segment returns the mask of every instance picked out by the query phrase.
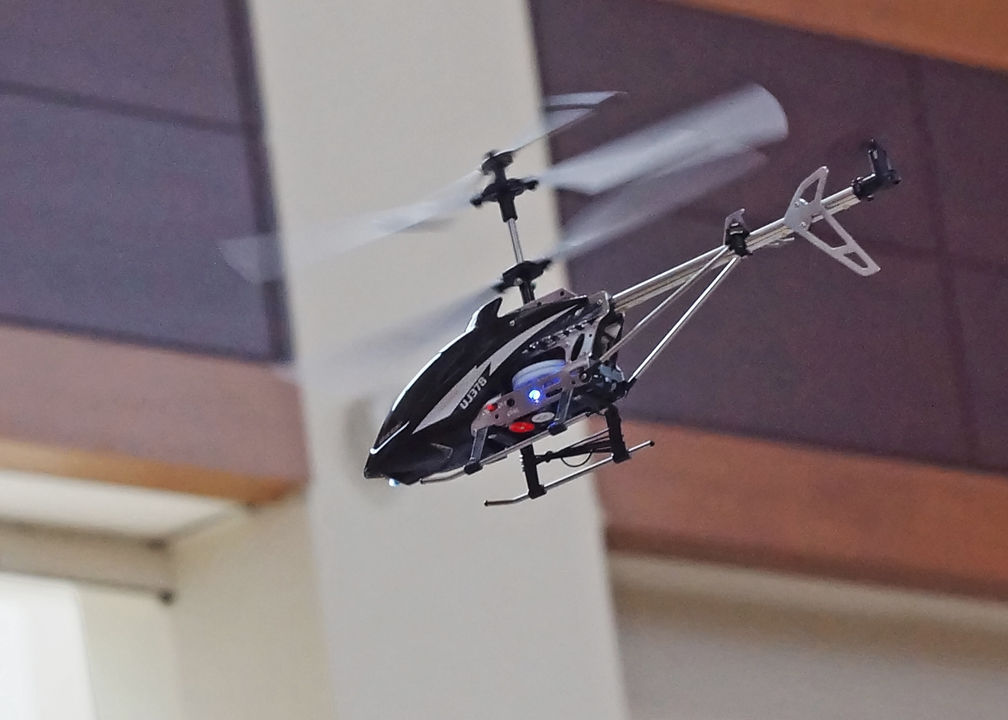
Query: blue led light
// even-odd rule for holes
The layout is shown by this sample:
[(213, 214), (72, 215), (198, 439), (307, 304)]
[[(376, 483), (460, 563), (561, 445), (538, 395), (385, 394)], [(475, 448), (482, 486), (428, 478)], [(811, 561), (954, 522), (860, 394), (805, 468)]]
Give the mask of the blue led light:
[(400, 484), (397, 480), (389, 478), (388, 483), (391, 488), (392, 487), (396, 487), (400, 485)]
[(541, 397), (541, 391), (537, 389), (533, 389), (528, 392), (528, 397), (534, 402), (538, 402)]

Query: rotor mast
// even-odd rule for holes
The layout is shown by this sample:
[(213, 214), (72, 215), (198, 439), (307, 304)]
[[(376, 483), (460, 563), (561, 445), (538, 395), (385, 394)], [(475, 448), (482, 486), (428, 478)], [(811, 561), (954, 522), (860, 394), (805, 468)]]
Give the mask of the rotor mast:
[(505, 284), (518, 286), (524, 304), (534, 300), (534, 289), (532, 281), (546, 268), (540, 263), (533, 263), (525, 260), (521, 246), (517, 226), (518, 216), (514, 199), (526, 191), (534, 190), (538, 185), (536, 178), (507, 178), (507, 168), (513, 163), (513, 154), (509, 152), (489, 152), (481, 166), (481, 172), (493, 179), (482, 192), (471, 199), (472, 205), (478, 207), (487, 202), (498, 203), (502, 219), (508, 225), (516, 265), (504, 274)]

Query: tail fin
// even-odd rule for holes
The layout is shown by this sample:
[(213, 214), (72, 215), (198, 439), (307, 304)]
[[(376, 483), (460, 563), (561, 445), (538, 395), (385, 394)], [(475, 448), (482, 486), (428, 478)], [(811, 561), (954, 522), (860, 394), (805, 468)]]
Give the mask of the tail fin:
[[(859, 275), (869, 276), (879, 271), (880, 267), (857, 243), (824, 206), (822, 200), (829, 168), (823, 166), (803, 181), (797, 189), (784, 216), (784, 223), (791, 230)], [(819, 220), (824, 220), (836, 235), (840, 242), (832, 245), (810, 231), (811, 226)], [(810, 201), (803, 197), (815, 183), (814, 196)]]

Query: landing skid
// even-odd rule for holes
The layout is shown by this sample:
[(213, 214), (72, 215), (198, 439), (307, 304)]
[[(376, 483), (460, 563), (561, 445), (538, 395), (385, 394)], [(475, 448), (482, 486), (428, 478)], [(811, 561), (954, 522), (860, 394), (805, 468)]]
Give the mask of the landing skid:
[[(631, 455), (646, 447), (651, 447), (655, 444), (649, 440), (633, 447), (627, 448), (623, 439), (619, 414), (615, 406), (610, 406), (605, 413), (607, 428), (602, 431), (559, 450), (546, 452), (541, 455), (536, 454), (531, 444), (521, 448), (522, 466), (528, 489), (526, 493), (512, 498), (497, 500), (486, 500), (484, 506), (491, 507), (511, 505), (544, 496), (549, 490), (567, 483), (609, 463), (619, 463), (630, 459)], [(609, 457), (580, 468), (557, 480), (544, 484), (539, 481), (538, 466), (556, 459), (584, 456), (590, 458), (594, 453), (609, 452)]]

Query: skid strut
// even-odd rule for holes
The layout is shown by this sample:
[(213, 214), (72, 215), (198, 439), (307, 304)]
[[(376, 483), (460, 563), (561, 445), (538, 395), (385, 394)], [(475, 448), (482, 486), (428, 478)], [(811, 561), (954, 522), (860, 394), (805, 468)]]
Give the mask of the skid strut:
[[(589, 437), (556, 451), (550, 451), (537, 455), (531, 445), (521, 448), (522, 466), (528, 490), (524, 494), (511, 498), (499, 500), (489, 500), (484, 503), (487, 507), (510, 505), (544, 496), (549, 490), (581, 477), (595, 469), (609, 463), (620, 463), (626, 461), (636, 452), (646, 447), (651, 447), (654, 443), (650, 440), (627, 449), (622, 433), (620, 416), (615, 406), (610, 406), (604, 412), (607, 428)], [(538, 466), (556, 459), (576, 457), (589, 457), (596, 453), (609, 453), (608, 457), (580, 468), (557, 480), (544, 484), (539, 479)]]
[(546, 490), (540, 482), (537, 468), (539, 461), (532, 446), (530, 445), (520, 449), (522, 465), (528, 490), (526, 497), (530, 499), (535, 499), (546, 494)]

